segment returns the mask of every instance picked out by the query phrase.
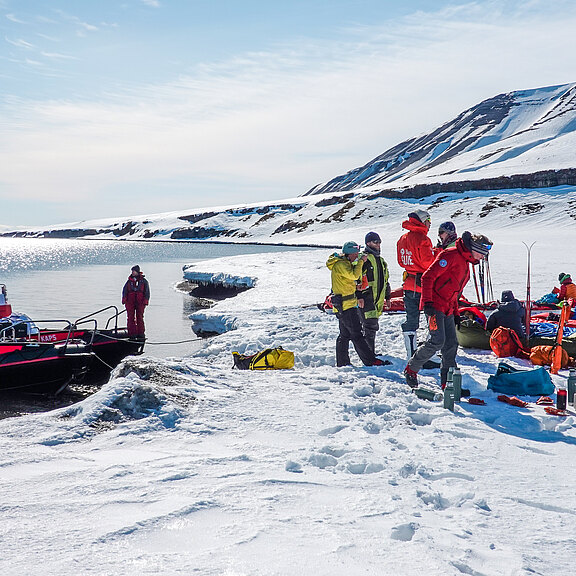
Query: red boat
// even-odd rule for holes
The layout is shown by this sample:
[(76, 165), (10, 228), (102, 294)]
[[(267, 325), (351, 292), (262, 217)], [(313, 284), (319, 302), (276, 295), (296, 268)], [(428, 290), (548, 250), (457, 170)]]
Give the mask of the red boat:
[[(69, 384), (82, 382), (101, 383), (125, 356), (142, 354), (145, 341), (129, 338), (125, 327), (118, 327), (118, 320), (122, 313), (113, 305), (72, 322), (65, 320), (52, 320), (34, 321), (24, 314), (15, 314), (6, 300), (6, 287), (0, 283), (0, 391), (26, 391), (56, 394), (64, 390)], [(97, 318), (108, 315), (104, 328), (99, 328)]]

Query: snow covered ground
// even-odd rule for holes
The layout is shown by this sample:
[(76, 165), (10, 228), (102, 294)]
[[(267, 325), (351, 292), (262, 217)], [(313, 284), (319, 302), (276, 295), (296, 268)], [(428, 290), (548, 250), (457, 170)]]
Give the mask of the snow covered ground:
[[(335, 368), (334, 347), (338, 322), (315, 307), (329, 291), (329, 272), (324, 265), (329, 249), (237, 257), (194, 264), (195, 272), (253, 279), (255, 287), (202, 313), (205, 319), (232, 329), (212, 339), (192, 358), (161, 360), (140, 357), (127, 360), (98, 393), (79, 404), (51, 412), (0, 421), (1, 569), (3, 575), (81, 575), (192, 574), (238, 576), (313, 575), (317, 576), (384, 575), (566, 576), (573, 573), (576, 560), (576, 503), (573, 480), (576, 476), (576, 415), (563, 418), (546, 415), (540, 407), (521, 409), (497, 402), (495, 394), (486, 390), (487, 377), (495, 372), (497, 359), (488, 352), (459, 351), (465, 386), (488, 405), (475, 406), (462, 402), (452, 414), (437, 404), (417, 399), (403, 382), (404, 347), (400, 331), (401, 315), (383, 316), (376, 345), (392, 362), (391, 366), (364, 368), (353, 353), (354, 367)], [(504, 218), (491, 229), (476, 227), (496, 241), (490, 258), (495, 292), (511, 288), (521, 297), (525, 288), (526, 252), (522, 242), (534, 241), (532, 291), (535, 296), (550, 291), (560, 271), (576, 273), (573, 255), (576, 233), (567, 228), (550, 236), (550, 228), (506, 228)], [(279, 345), (296, 353), (295, 369), (275, 372), (232, 371), (232, 351), (248, 353)], [(393, 247), (400, 227), (384, 239), (383, 252), (391, 267), (393, 287), (400, 284), (400, 272), (394, 261)], [(423, 383), (436, 383), (437, 372), (423, 372)], [(363, 240), (358, 229), (349, 229), (350, 239)], [(552, 378), (561, 383), (566, 372)]]

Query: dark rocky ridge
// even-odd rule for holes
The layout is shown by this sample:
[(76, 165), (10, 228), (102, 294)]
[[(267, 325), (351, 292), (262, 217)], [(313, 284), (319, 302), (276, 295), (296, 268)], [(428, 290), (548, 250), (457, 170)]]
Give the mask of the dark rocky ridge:
[[(375, 185), (382, 185), (382, 195), (386, 197), (421, 197), (439, 192), (470, 190), (489, 190), (509, 188), (537, 188), (574, 183), (575, 160), (572, 169), (558, 171), (550, 170), (507, 176), (511, 183), (500, 186), (497, 181), (501, 178), (493, 178), (463, 181), (461, 175), (447, 168), (443, 176), (453, 175), (453, 180), (444, 184), (427, 183), (420, 186), (404, 182), (394, 189), (394, 182), (400, 177), (409, 179), (442, 165), (462, 153), (472, 149), (479, 150), (496, 143), (503, 143), (496, 149), (487, 147), (486, 154), (480, 158), (483, 162), (500, 155), (509, 149), (511, 138), (531, 132), (535, 138), (534, 145), (545, 142), (553, 137), (544, 129), (540, 137), (539, 130), (554, 120), (561, 119), (563, 133), (576, 131), (576, 85), (555, 87), (557, 94), (551, 99), (548, 95), (554, 88), (504, 94), (489, 99), (463, 112), (453, 120), (444, 124), (429, 134), (407, 140), (391, 148), (364, 165), (312, 188), (305, 195), (348, 192)], [(512, 112), (521, 107), (528, 117), (533, 109), (542, 110), (542, 117), (532, 123), (529, 128), (519, 129), (503, 137)]]

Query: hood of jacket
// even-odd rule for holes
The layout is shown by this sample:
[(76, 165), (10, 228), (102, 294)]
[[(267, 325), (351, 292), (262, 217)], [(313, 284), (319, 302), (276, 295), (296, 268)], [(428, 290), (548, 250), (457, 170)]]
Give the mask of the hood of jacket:
[(428, 234), (428, 227), (423, 223), (419, 220), (413, 217), (411, 217), (406, 220), (402, 222), (402, 228), (410, 231), (422, 233), (426, 235)]
[(326, 263), (326, 266), (331, 270), (332, 270), (335, 264), (340, 261), (349, 261), (344, 254), (340, 253), (333, 253), (328, 259)]
[(472, 253), (466, 247), (462, 239), (458, 238), (455, 243), (455, 247), (464, 258), (469, 262), (473, 264), (479, 263), (479, 260), (475, 259)]

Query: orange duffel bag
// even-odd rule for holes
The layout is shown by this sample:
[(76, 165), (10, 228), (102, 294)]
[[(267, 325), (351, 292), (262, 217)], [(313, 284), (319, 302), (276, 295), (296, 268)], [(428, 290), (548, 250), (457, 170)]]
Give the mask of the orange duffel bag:
[[(555, 349), (555, 346), (549, 345), (539, 345), (532, 348), (530, 352), (530, 360), (534, 365), (551, 366), (553, 358), (553, 353)], [(564, 349), (562, 349), (561, 368), (563, 369), (573, 365), (574, 361), (573, 360)]]

